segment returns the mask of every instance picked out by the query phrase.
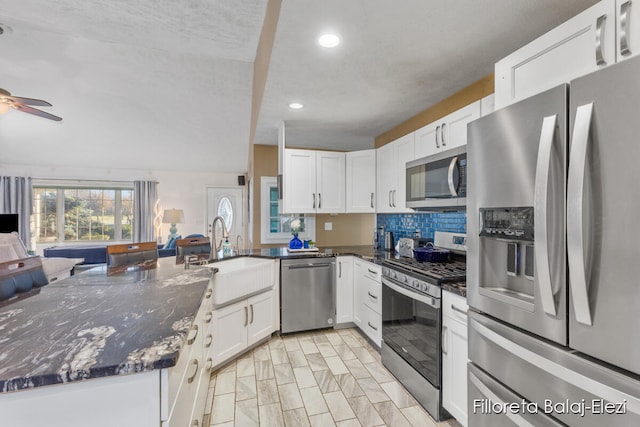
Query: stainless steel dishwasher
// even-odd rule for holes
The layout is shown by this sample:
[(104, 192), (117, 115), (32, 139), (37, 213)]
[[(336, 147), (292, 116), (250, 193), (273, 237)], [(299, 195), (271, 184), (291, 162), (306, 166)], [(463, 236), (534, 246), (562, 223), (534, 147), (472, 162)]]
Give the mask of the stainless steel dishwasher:
[(286, 333), (332, 327), (334, 322), (335, 314), (335, 257), (320, 257), (316, 258), (285, 259), (281, 261), (281, 290), (280, 294), (281, 306), (281, 332)]

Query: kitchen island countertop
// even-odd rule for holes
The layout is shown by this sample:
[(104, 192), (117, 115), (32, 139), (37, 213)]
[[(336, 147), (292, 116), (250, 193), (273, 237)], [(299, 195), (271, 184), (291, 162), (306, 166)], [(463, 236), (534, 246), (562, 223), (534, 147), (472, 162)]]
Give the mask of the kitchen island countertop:
[(209, 269), (197, 269), (185, 270), (172, 259), (159, 259), (153, 268), (131, 268), (120, 272), (107, 274), (107, 267), (97, 267), (80, 274), (44, 287), (36, 294), (0, 308), (0, 393), (105, 376), (126, 374), (170, 367), (175, 365), (185, 337), (199, 308), (210, 277)]

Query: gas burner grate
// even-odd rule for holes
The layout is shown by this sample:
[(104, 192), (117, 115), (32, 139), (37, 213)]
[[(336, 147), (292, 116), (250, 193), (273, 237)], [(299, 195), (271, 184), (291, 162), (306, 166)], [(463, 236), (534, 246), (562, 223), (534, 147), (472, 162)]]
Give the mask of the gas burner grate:
[(438, 283), (442, 283), (454, 281), (466, 281), (466, 263), (458, 260), (450, 261), (443, 263), (423, 262), (419, 262), (412, 258), (400, 258), (396, 259), (387, 259), (382, 264), (392, 268), (399, 268), (436, 279)]

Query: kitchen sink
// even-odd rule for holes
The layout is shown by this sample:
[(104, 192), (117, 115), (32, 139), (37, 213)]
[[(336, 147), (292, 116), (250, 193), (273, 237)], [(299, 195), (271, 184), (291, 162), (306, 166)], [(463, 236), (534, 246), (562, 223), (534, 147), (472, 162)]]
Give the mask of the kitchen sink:
[(218, 271), (211, 279), (213, 290), (212, 300), (214, 305), (218, 306), (255, 293), (265, 289), (272, 288), (275, 281), (275, 261), (271, 259), (246, 257), (238, 257), (211, 263), (205, 265), (206, 268), (218, 269)]

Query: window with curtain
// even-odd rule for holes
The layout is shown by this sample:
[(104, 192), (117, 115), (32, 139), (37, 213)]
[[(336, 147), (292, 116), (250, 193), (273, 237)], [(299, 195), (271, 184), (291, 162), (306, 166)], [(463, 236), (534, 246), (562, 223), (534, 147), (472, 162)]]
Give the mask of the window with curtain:
[(36, 243), (99, 241), (132, 241), (132, 230), (134, 217), (133, 206), (134, 190), (123, 185), (115, 186), (106, 183), (102, 185), (92, 182), (84, 185), (80, 184), (76, 185), (33, 185), (33, 208), (36, 239)]
[(279, 214), (279, 203), (278, 196), (277, 181), (275, 177), (261, 177), (261, 243), (266, 244), (288, 243), (292, 239), (291, 222), (297, 219), (300, 220), (301, 228), (298, 233), (301, 240), (315, 240), (315, 218), (313, 215), (299, 214)]

